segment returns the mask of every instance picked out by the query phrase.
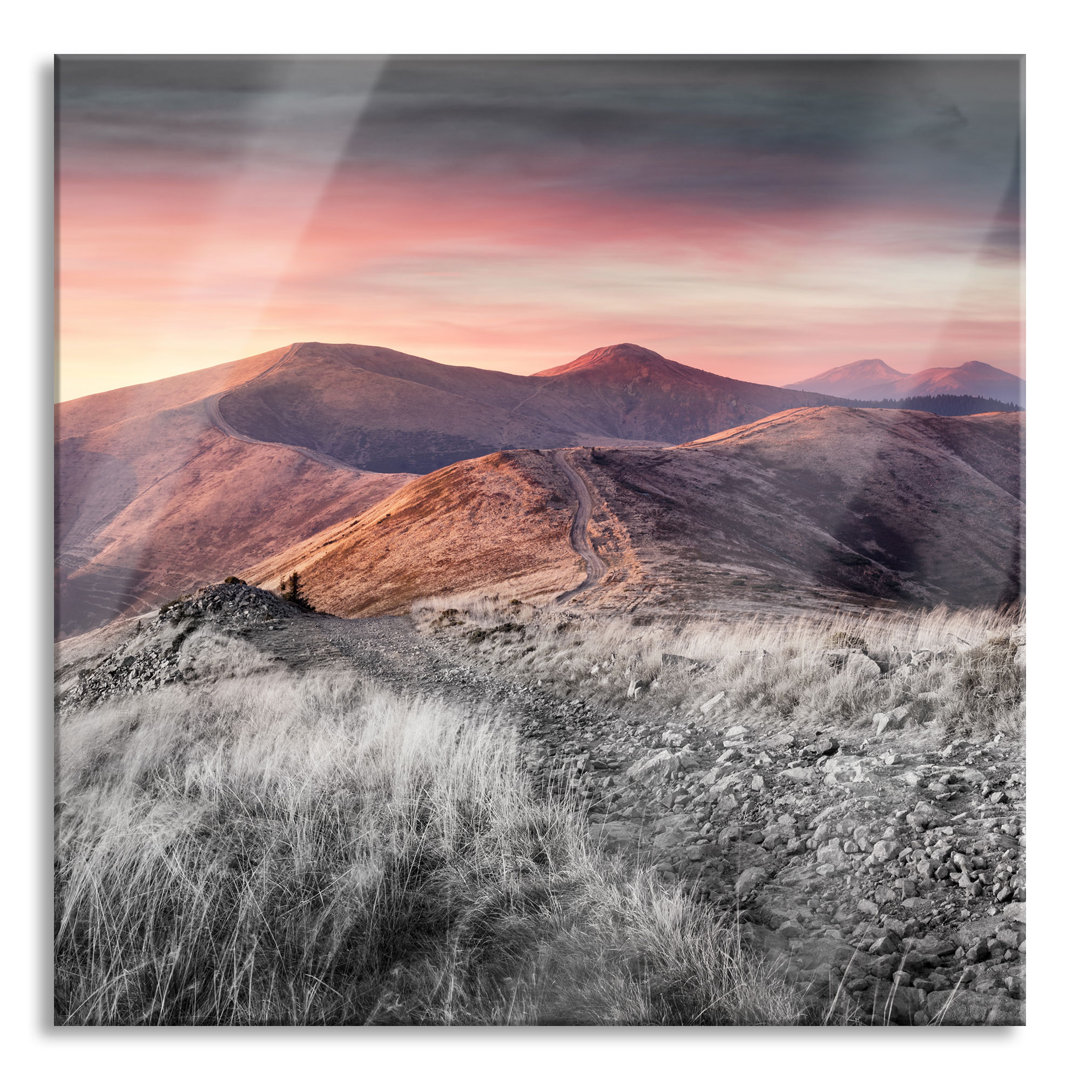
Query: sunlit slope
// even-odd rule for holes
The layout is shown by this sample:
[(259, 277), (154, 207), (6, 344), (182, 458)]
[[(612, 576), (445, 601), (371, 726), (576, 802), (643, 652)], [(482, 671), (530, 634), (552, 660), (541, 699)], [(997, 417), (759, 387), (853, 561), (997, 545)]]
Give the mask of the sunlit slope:
[[(1023, 558), (1022, 417), (1014, 413), (950, 419), (915, 412), (818, 408), (788, 411), (701, 441), (665, 448), (579, 448), (566, 455), (592, 494), (589, 539), (610, 570), (581, 602), (677, 607), (820, 606), (843, 601), (960, 604), (1008, 603), (1021, 595)], [(570, 544), (569, 526), (577, 499), (548, 453), (515, 450), (456, 465), (414, 482), (371, 511), (261, 565), (257, 576), (268, 582), (293, 569), (300, 571), (315, 604), (342, 615), (406, 611), (416, 599), (476, 588), (549, 599), (583, 579), (585, 569)]]
[(513, 451), (458, 463), (413, 481), (371, 509), (259, 564), (246, 573), (250, 581), (272, 587), (287, 573), (300, 572), (305, 595), (321, 610), (344, 616), (406, 612), (417, 598), (490, 587), (503, 588), (522, 598), (552, 595), (574, 585), (584, 572), (568, 541), (574, 505), (573, 492), (549, 456), (537, 451)]

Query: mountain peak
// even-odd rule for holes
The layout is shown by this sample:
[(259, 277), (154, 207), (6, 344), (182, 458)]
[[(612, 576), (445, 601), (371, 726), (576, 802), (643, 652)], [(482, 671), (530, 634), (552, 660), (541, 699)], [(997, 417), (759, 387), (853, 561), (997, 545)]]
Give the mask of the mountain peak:
[(609, 373), (622, 370), (628, 374), (644, 374), (651, 370), (683, 368), (654, 351), (632, 343), (622, 343), (591, 350), (568, 364), (536, 372), (537, 376), (551, 376), (588, 370)]
[(856, 361), (839, 370), (847, 370), (853, 372), (872, 373), (893, 376), (898, 376), (903, 374), (892, 367), (879, 358), (869, 358), (860, 361)]
[(1024, 387), (1023, 379), (981, 361), (972, 360), (955, 367), (928, 368), (912, 374), (901, 373), (878, 359), (867, 359), (834, 368), (817, 376), (787, 385), (787, 388), (831, 394), (850, 399), (876, 400), (946, 394), (981, 396), (1020, 405), (1023, 401)]
[(896, 370), (879, 358), (867, 358), (833, 368), (816, 376), (786, 385), (791, 389), (814, 390), (827, 393), (836, 393), (842, 396), (856, 396), (849, 393), (851, 387), (864, 388), (877, 383), (889, 382), (905, 377), (905, 373)]
[(619, 344), (594, 349), (582, 355), (576, 362), (619, 362), (623, 361), (642, 362), (670, 362), (660, 354), (654, 351), (633, 343), (624, 342)]

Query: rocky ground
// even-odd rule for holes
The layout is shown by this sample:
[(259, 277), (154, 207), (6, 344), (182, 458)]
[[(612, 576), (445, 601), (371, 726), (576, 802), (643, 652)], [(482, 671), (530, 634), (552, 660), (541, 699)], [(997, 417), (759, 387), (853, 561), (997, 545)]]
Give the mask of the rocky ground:
[(876, 716), (872, 732), (765, 730), (720, 722), (723, 701), (713, 699), (678, 717), (628, 718), (517, 680), (463, 646), (459, 634), (421, 635), (405, 617), (350, 620), (304, 614), (277, 598), (240, 586), (221, 586), (162, 612), (102, 660), (77, 674), (60, 705), (68, 707), (193, 676), (176, 665), (177, 648), (160, 646), (163, 628), (182, 636), (207, 619), (259, 649), (271, 661), (302, 669), (346, 663), (400, 691), (436, 695), (477, 714), (512, 722), (519, 730), (538, 783), (570, 791), (584, 803), (593, 837), (609, 848), (644, 860), (666, 878), (741, 920), (746, 940), (761, 949), (807, 991), (809, 1005), (833, 1021), (905, 1024), (1016, 1024), (1024, 1022), (1025, 899), (1025, 778), (1022, 741), (1011, 739), (929, 746), (893, 715)]
[(579, 741), (580, 783), (591, 799), (591, 832), (613, 848), (640, 848), (666, 879), (684, 882), (699, 895), (739, 911), (749, 938), (787, 966), (792, 976), (838, 1013), (869, 1023), (1018, 1023), (1023, 1021), (1025, 929), (1024, 838), (1023, 833), (1024, 777), (1013, 746), (955, 743), (937, 752), (912, 754), (884, 745), (851, 745), (827, 734), (806, 744), (788, 733), (760, 742), (741, 724), (716, 738), (690, 722)]
[(276, 625), (304, 615), (298, 607), (269, 592), (252, 588), (237, 578), (179, 598), (161, 607), (156, 616), (131, 621), (131, 631), (89, 664), (82, 659), (65, 665), (65, 648), (61, 645), (57, 657), (57, 705), (61, 710), (90, 705), (107, 698), (139, 693), (201, 674), (183, 658), (182, 645), (198, 627), (211, 627), (223, 633), (241, 636), (256, 626)]

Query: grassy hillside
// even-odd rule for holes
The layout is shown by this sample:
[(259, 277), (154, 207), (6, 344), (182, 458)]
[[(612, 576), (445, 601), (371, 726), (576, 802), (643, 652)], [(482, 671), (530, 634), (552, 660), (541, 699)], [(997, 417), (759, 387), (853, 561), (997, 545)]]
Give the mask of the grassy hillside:
[[(685, 445), (661, 448), (582, 447), (565, 451), (565, 459), (592, 497), (586, 535), (608, 570), (580, 603), (618, 611), (785, 611), (903, 603), (993, 606), (1015, 600), (1023, 590), (1023, 415), (950, 418), (897, 410), (822, 408), (792, 410)], [(550, 598), (581, 583), (586, 568), (571, 544), (571, 523), (580, 501), (551, 451), (512, 450), (457, 464), (413, 481), (373, 507), (239, 572), (249, 580), (272, 586), (293, 570), (301, 573), (318, 608), (345, 617), (408, 612), (415, 601), (441, 594), (497, 589), (523, 600)]]
[(407, 611), (418, 596), (483, 587), (491, 582), (511, 582), (520, 596), (552, 595), (577, 583), (581, 576), (580, 559), (570, 546), (569, 535), (575, 499), (569, 485), (544, 451), (521, 450), (458, 463), (413, 481), (366, 511), (244, 570), (245, 577), (270, 588), (293, 570), (301, 574), (310, 597), (319, 609), (347, 617)]
[(460, 634), (476, 661), (563, 695), (621, 711), (628, 724), (636, 718), (716, 709), (728, 723), (743, 723), (763, 732), (794, 724), (813, 731), (825, 725), (873, 732), (873, 717), (900, 708), (908, 709), (908, 726), (923, 731), (928, 743), (944, 743), (953, 738), (1023, 734), (1025, 701), (1025, 635), (1022, 613), (998, 614), (990, 609), (808, 614), (789, 618), (766, 614), (723, 621), (712, 619), (662, 620), (651, 617), (593, 615), (538, 608), (496, 596), (465, 594), (415, 606), (429, 633), (448, 639)]
[(400, 699), (344, 672), (297, 675), (272, 671), (249, 646), (206, 629), (184, 641), (186, 682), (62, 715), (59, 732), (56, 862), (56, 1022), (63, 1024), (482, 1024), (497, 1023), (658, 1024), (793, 1023), (801, 1016), (797, 997), (751, 959), (715, 911), (691, 902), (653, 877), (601, 855), (587, 840), (586, 822), (569, 805), (531, 789), (512, 736), (425, 701)]

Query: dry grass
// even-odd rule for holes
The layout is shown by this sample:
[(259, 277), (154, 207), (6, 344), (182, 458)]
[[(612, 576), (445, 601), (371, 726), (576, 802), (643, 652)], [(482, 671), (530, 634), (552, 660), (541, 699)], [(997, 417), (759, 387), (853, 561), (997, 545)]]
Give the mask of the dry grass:
[(147, 693), (67, 716), (61, 722), (56, 847), (56, 1022), (63, 1024), (219, 1024), (792, 1023), (801, 1016), (797, 996), (740, 950), (737, 935), (716, 915), (625, 864), (610, 861), (588, 845), (584, 821), (570, 806), (531, 794), (513, 742), (505, 733), (425, 702), (392, 697), (346, 673), (299, 676), (261, 672), (234, 677), (244, 658), (234, 651), (215, 663), (209, 638), (200, 665), (219, 678)]
[[(911, 708), (910, 719), (932, 737), (1018, 735), (1023, 731), (1025, 696), (1023, 615), (1002, 615), (989, 610), (882, 612), (809, 616), (654, 622), (642, 626), (631, 616), (582, 615), (559, 609), (532, 608), (501, 596), (462, 596), (418, 606), (413, 611), (431, 633), (464, 636), (478, 657), (534, 685), (540, 683), (556, 694), (589, 700), (627, 715), (657, 716), (674, 711), (700, 715), (697, 707), (723, 694), (708, 715), (718, 723), (749, 723), (760, 729), (783, 725), (872, 731), (873, 716), (905, 704)], [(500, 630), (509, 625), (524, 627), (512, 633)]]

